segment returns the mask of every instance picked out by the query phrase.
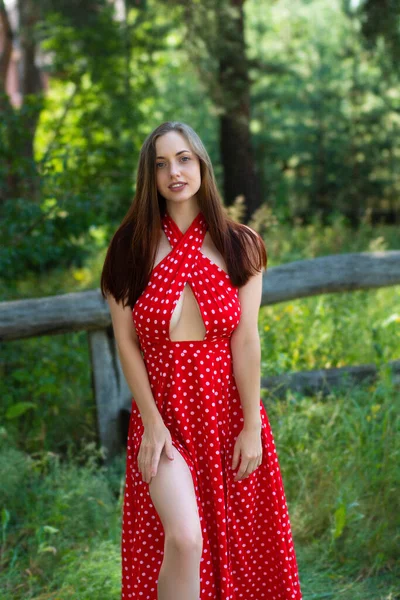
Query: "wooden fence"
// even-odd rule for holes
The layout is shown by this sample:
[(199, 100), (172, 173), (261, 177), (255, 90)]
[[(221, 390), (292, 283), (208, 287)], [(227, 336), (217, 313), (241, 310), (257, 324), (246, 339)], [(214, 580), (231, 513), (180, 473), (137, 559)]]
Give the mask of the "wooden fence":
[[(132, 394), (128, 387), (119, 361), (108, 304), (102, 297), (99, 290), (94, 290), (32, 299), (11, 301), (0, 303), (0, 339), (3, 343), (7, 341), (83, 330), (87, 331), (89, 343), (93, 389), (97, 408), (98, 430), (100, 442), (106, 451), (107, 461), (120, 451), (125, 442), (120, 416), (130, 410)], [(270, 305), (286, 301), (328, 293), (335, 293), (400, 285), (400, 251), (383, 252), (342, 254), (297, 261), (268, 269), (263, 282), (262, 305)], [(261, 387), (279, 396), (285, 393), (287, 389), (313, 393), (320, 389), (324, 394), (336, 387), (344, 380), (348, 382), (360, 382), (366, 379), (374, 379), (377, 371), (376, 366), (372, 364), (286, 374), (279, 376), (261, 378)], [(400, 359), (389, 362), (395, 381), (400, 381)]]

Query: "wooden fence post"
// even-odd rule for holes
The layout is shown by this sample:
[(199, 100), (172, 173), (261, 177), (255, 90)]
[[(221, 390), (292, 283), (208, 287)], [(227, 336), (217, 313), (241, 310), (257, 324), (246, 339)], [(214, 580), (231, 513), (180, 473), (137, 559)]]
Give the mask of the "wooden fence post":
[(123, 449), (123, 425), (121, 421), (121, 410), (130, 410), (132, 395), (125, 379), (117, 352), (117, 347), (111, 324), (108, 328), (88, 331), (88, 336), (92, 374), (92, 384), (96, 401), (98, 430), (100, 443), (106, 452), (105, 461), (108, 462)]

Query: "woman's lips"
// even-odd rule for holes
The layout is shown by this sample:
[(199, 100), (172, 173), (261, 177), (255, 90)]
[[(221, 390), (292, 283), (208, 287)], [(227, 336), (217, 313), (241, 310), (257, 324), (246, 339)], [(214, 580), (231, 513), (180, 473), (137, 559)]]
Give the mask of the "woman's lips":
[(185, 187), (186, 183), (183, 183), (178, 186), (179, 185), (177, 185), (173, 187), (169, 186), (169, 189), (174, 192), (178, 192), (180, 191)]

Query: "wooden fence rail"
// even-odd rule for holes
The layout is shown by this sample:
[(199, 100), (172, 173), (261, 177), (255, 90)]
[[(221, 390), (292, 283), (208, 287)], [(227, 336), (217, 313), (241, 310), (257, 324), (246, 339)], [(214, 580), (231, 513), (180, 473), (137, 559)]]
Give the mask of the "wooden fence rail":
[[(126, 383), (118, 357), (109, 309), (99, 290), (93, 290), (32, 299), (0, 302), (0, 341), (5, 342), (13, 340), (84, 330), (88, 331), (93, 386), (97, 409), (99, 438), (109, 460), (119, 452), (124, 441), (122, 433), (121, 414), (130, 409), (132, 395)], [(263, 282), (262, 305), (270, 305), (285, 301), (323, 294), (361, 290), (400, 285), (400, 251), (383, 252), (340, 254), (293, 262), (268, 269)], [(261, 386), (281, 396), (288, 388), (300, 391), (312, 391), (321, 390), (324, 394), (338, 385), (346, 376), (348, 381), (359, 381), (376, 376), (376, 365), (362, 365), (352, 367), (295, 373), (261, 379)], [(400, 361), (392, 361), (389, 365), (396, 380), (400, 377)]]

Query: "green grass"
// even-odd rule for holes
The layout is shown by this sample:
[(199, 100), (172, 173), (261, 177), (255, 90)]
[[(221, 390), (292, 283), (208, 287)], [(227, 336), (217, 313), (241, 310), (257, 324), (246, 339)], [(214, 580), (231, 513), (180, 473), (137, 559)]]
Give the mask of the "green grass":
[(390, 288), (322, 296), (283, 303), (273, 306), (265, 306), (260, 309), (259, 329), (262, 347), (263, 370), (265, 374), (274, 375), (289, 371), (299, 371), (313, 369), (338, 367), (368, 363), (381, 364), (391, 360), (400, 358), (400, 286)]
[[(279, 401), (263, 390), (263, 396), (275, 437), (288, 502), (297, 553), (304, 599), (393, 600), (400, 597), (400, 573), (396, 562), (399, 539), (398, 515), (400, 507), (397, 492), (400, 478), (399, 389), (386, 368), (387, 361), (399, 358), (400, 287), (315, 297), (261, 308), (259, 321), (263, 375), (374, 362), (380, 375), (375, 383), (333, 392), (327, 398), (289, 393)], [(120, 532), (125, 456), (119, 456), (109, 468), (102, 467), (96, 434), (96, 417), (91, 385), (87, 337), (84, 332), (18, 341), (0, 345), (0, 416), (3, 427), (0, 431), (0, 504), (2, 531), (0, 562), (0, 587), (4, 600), (118, 600), (120, 592)], [(373, 228), (365, 222), (357, 232), (346, 228), (339, 217), (324, 229), (317, 222), (305, 228), (282, 226), (271, 221), (265, 237), (270, 265), (332, 253), (400, 248), (400, 232), (394, 227)], [(7, 288), (7, 298), (28, 297), (97, 288), (104, 254), (97, 251), (83, 268), (47, 274), (39, 278), (31, 275)]]
[(14, 447), (4, 428), (1, 432), (0, 469), (2, 473), (2, 486), (0, 492), (0, 504), (2, 508), (2, 535), (0, 585), (3, 600), (58, 598), (95, 598), (107, 600), (117, 594), (119, 579), (119, 539), (122, 490), (123, 457), (119, 457), (111, 468), (103, 468), (98, 465), (99, 451), (91, 445), (78, 455), (66, 461), (54, 453), (45, 453), (35, 459)]
[(343, 566), (354, 571), (376, 573), (382, 568), (390, 569), (395, 566), (400, 539), (398, 520), (400, 503), (397, 491), (399, 479), (400, 449), (400, 409), (399, 390), (392, 380), (388, 371), (382, 368), (378, 382), (372, 386), (361, 386), (331, 394), (325, 398), (317, 396), (305, 397), (288, 392), (286, 401), (277, 402), (266, 394), (265, 403), (273, 428), (281, 463), (295, 537), (299, 544), (307, 546), (319, 540), (318, 545), (330, 563)]

